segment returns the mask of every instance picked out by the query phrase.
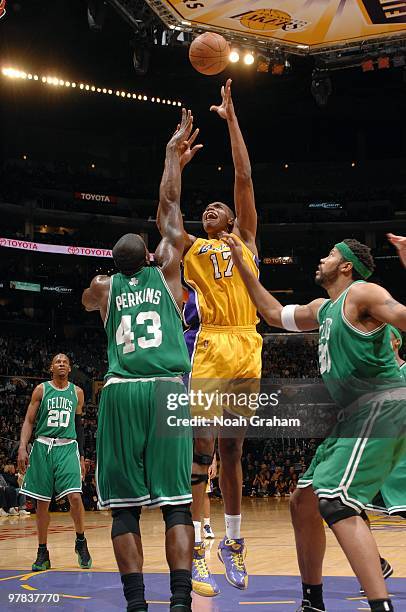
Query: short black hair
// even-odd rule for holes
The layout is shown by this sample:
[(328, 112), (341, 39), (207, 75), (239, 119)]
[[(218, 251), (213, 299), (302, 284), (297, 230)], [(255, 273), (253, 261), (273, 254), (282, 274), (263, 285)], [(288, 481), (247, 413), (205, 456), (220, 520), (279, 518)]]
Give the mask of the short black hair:
[(130, 233), (122, 236), (113, 247), (112, 254), (117, 269), (124, 274), (129, 276), (140, 270), (146, 263), (146, 246), (144, 241), (139, 235)]
[[(375, 263), (373, 257), (371, 253), (371, 249), (366, 245), (359, 242), (358, 240), (349, 238), (351, 239), (344, 239), (343, 241), (351, 250), (365, 266), (367, 269), (373, 273), (375, 269)], [(353, 280), (364, 280), (362, 276), (353, 267), (352, 274)]]

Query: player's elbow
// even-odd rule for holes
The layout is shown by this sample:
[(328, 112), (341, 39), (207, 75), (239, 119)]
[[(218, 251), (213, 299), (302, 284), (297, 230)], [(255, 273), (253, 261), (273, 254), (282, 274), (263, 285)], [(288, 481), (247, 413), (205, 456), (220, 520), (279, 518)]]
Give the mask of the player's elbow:
[(283, 328), (281, 320), (281, 315), (282, 307), (278, 308), (272, 308), (263, 310), (261, 313), (264, 319), (268, 325), (274, 327)]

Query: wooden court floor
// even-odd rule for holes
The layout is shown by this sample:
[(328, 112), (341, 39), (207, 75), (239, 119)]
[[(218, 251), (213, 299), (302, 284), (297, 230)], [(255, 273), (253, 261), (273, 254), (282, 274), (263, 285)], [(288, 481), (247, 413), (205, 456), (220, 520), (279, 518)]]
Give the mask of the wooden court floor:
[[(246, 563), (250, 575), (274, 575), (297, 576), (298, 572), (293, 532), (290, 522), (288, 498), (272, 498), (258, 499), (244, 498), (243, 503), (243, 519), (242, 534), (245, 538), (248, 549)], [(0, 570), (30, 571), (32, 563), (36, 556), (37, 544), (34, 516), (22, 518), (6, 517), (0, 519)], [(384, 518), (377, 515), (370, 515), (374, 534), (382, 556), (388, 559), (393, 566), (397, 577), (406, 577), (406, 521), (395, 518)], [(93, 560), (93, 571), (117, 571), (110, 541), (110, 512), (86, 512), (86, 535)], [(59, 570), (78, 570), (77, 561), (74, 552), (74, 532), (69, 513), (52, 513), (48, 542), (52, 567)], [(158, 573), (167, 571), (164, 552), (164, 530), (160, 510), (144, 510), (141, 521), (145, 562), (144, 573)], [(352, 572), (333, 535), (326, 527), (327, 539), (327, 550), (324, 567), (324, 576), (352, 576)], [(213, 500), (211, 520), (216, 539), (207, 549), (207, 556), (212, 573), (223, 573), (222, 565), (217, 558), (217, 544), (224, 534), (223, 504), (221, 500)]]

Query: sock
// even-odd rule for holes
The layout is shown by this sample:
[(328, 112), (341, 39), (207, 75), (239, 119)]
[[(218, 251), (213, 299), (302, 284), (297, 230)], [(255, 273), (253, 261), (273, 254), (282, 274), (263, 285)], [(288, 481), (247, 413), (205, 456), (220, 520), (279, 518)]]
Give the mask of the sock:
[(170, 602), (170, 609), (177, 610), (179, 607), (179, 612), (183, 612), (183, 610), (191, 610), (192, 599), (191, 596), (192, 585), (191, 576), (191, 571), (179, 569), (170, 571), (170, 587), (172, 595)]
[(76, 539), (78, 540), (82, 540), (83, 542), (84, 538), (85, 540), (84, 533), (85, 532), (81, 533), (76, 532)]
[(46, 551), (47, 549), (47, 543), (43, 543), (45, 544), (39, 544), (38, 549), (40, 551)]
[(127, 612), (145, 612), (149, 609), (145, 599), (145, 589), (143, 579), (143, 574), (139, 573), (131, 573), (120, 576), (123, 586), (124, 595), (127, 601)]
[(225, 518), (226, 534), (227, 539), (240, 539), (241, 515), (229, 515), (225, 514)]
[(204, 518), (204, 522), (203, 524), (205, 525), (209, 525), (210, 527), (210, 518)]
[(380, 599), (376, 600), (368, 600), (371, 610), (371, 612), (393, 612), (394, 609), (392, 603), (390, 599)]
[(315, 585), (310, 585), (302, 582), (303, 596), (303, 601), (309, 601), (312, 607), (314, 607), (320, 610), (325, 610), (323, 598), (323, 584)]
[(201, 522), (199, 521), (193, 521), (194, 528), (195, 532), (195, 544), (199, 543), (202, 541), (201, 530)]

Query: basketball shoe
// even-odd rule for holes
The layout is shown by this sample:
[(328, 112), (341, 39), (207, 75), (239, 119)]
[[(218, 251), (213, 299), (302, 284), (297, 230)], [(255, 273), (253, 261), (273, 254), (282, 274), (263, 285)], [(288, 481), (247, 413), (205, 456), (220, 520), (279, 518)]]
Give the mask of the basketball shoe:
[(51, 566), (48, 549), (42, 549), (38, 548), (37, 557), (35, 561), (32, 565), (32, 571), (36, 572), (37, 571), (43, 571), (47, 570), (51, 568)]
[(192, 587), (194, 592), (199, 595), (207, 597), (212, 597), (217, 595), (220, 591), (218, 586), (207, 565), (205, 557), (205, 548), (203, 543), (196, 543), (194, 547), (192, 566)]
[(90, 569), (92, 565), (92, 559), (88, 550), (86, 537), (82, 540), (76, 539), (75, 544), (75, 552), (77, 553), (78, 561), (80, 568), (85, 569)]
[(214, 539), (215, 537), (214, 533), (212, 530), (210, 525), (208, 524), (207, 524), (203, 526), (204, 537), (207, 539)]
[(225, 536), (220, 543), (218, 549), (218, 557), (225, 567), (225, 575), (228, 582), (233, 586), (240, 589), (247, 589), (248, 585), (248, 577), (244, 561), (246, 554), (246, 549), (243, 538), (237, 539), (227, 539)]

